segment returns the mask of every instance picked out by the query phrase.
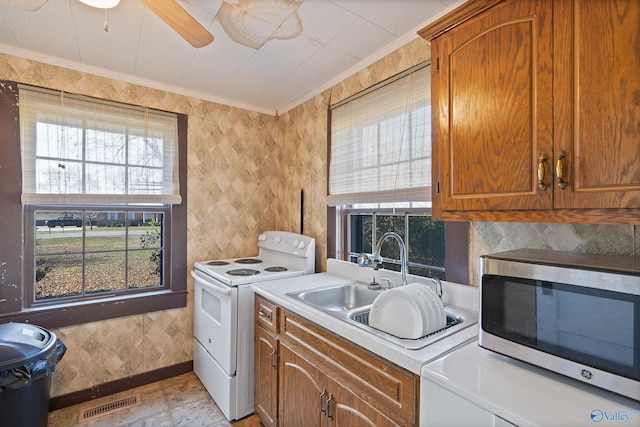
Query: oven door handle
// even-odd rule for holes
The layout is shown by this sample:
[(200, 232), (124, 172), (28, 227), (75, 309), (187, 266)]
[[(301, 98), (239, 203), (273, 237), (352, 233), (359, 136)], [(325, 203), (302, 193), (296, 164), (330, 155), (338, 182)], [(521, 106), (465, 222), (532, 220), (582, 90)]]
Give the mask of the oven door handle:
[(226, 286), (217, 284), (212, 280), (208, 278), (203, 274), (197, 271), (193, 270), (191, 272), (192, 277), (196, 280), (198, 280), (202, 283), (207, 286), (207, 288), (215, 292), (226, 296), (230, 295), (232, 291), (231, 288)]

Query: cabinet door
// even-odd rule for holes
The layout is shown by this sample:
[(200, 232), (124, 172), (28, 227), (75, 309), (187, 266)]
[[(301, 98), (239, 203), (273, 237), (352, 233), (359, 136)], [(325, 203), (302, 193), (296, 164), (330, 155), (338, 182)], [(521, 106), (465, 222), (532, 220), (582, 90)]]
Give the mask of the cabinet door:
[(554, 103), (556, 156), (562, 152), (567, 154), (566, 173), (568, 185), (563, 189), (555, 188), (555, 208), (640, 208), (640, 30), (640, 2), (636, 0), (573, 0), (554, 2), (554, 32), (555, 64)]
[(326, 425), (338, 427), (368, 426), (373, 427), (400, 426), (388, 418), (372, 406), (332, 379), (328, 378), (325, 382), (329, 395), (326, 404)]
[(256, 326), (255, 331), (255, 393), (254, 408), (262, 423), (266, 427), (272, 427), (276, 426), (277, 412), (278, 372), (277, 367), (277, 342), (275, 336), (265, 331), (262, 327)]
[(325, 417), (322, 411), (326, 398), (325, 388), (322, 384), (323, 376), (319, 370), (309, 361), (280, 342), (279, 347), (280, 356), (279, 397), (280, 420), (283, 427), (296, 426), (312, 427), (321, 425)]
[(546, 184), (551, 181), (552, 137), (552, 13), (550, 0), (514, 0), (502, 2), (470, 19), (432, 40), (432, 76), (434, 203), (444, 211), (470, 210), (549, 209), (553, 206), (552, 188), (540, 189), (538, 173), (538, 159), (547, 157), (541, 178)]

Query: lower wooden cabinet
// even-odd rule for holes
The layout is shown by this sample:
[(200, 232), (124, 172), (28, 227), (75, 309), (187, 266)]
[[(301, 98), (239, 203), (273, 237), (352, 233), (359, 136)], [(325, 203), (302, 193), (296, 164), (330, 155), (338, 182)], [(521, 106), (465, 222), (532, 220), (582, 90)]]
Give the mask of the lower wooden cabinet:
[(260, 417), (262, 424), (266, 427), (276, 427), (278, 381), (277, 346), (276, 336), (256, 324), (255, 331), (255, 387), (254, 406), (256, 414)]
[(346, 427), (357, 426), (399, 426), (367, 402), (356, 395), (353, 391), (346, 388), (321, 371), (303, 356), (280, 342), (281, 370), (279, 378), (280, 383), (279, 404), (281, 426), (342, 426)]
[(393, 421), (362, 398), (355, 394), (350, 390), (327, 377), (326, 382), (328, 397), (326, 397), (326, 418), (330, 421), (330, 425), (342, 427), (359, 426), (383, 427), (388, 426), (400, 426), (401, 424)]
[[(418, 425), (419, 377), (414, 374), (351, 343), (296, 315), (273, 305), (273, 312), (278, 314), (277, 326), (270, 330), (264, 329), (256, 320), (255, 375), (255, 410), (264, 426), (405, 426)], [(256, 295), (256, 307), (273, 304)]]
[(326, 405), (327, 397), (326, 388), (322, 387), (323, 381), (323, 375), (314, 365), (280, 342), (279, 347), (280, 354), (279, 395), (280, 422), (282, 426), (321, 426), (326, 415)]

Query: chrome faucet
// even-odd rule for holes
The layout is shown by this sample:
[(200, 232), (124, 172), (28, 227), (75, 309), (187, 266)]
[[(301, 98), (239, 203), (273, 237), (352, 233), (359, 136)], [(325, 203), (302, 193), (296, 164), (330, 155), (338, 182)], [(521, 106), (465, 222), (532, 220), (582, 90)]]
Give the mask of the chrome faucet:
[(402, 285), (407, 285), (407, 273), (408, 267), (407, 262), (405, 245), (401, 237), (396, 232), (387, 232), (378, 239), (375, 252), (371, 255), (362, 253), (358, 258), (358, 264), (362, 267), (371, 267), (377, 270), (384, 267), (382, 265), (383, 261), (380, 255), (382, 245), (387, 238), (393, 238), (398, 243), (400, 251), (400, 257), (402, 281)]

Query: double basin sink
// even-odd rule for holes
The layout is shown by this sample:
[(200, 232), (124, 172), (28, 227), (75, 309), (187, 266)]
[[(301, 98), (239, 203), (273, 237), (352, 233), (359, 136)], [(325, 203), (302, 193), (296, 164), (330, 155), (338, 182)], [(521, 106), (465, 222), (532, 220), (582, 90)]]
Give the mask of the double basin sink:
[(368, 325), (369, 312), (374, 300), (383, 290), (369, 289), (366, 285), (355, 282), (297, 292), (288, 293), (287, 295), (327, 314), (351, 324), (392, 343), (407, 349), (419, 349), (468, 327), (477, 324), (477, 316), (471, 312), (458, 307), (445, 305), (445, 310), (447, 317), (447, 325), (444, 329), (417, 339), (400, 338), (374, 328)]

